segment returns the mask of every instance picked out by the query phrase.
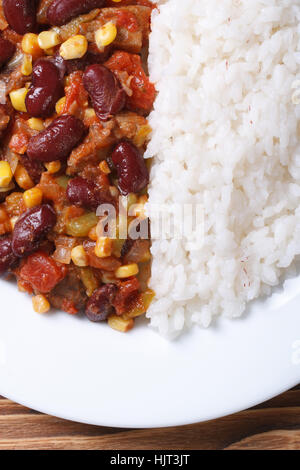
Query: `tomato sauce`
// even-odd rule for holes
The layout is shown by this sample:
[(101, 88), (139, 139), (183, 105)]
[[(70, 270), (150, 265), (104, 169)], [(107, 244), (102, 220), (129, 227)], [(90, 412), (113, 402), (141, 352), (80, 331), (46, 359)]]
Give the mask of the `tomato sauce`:
[[(20, 290), (35, 296), (34, 309), (40, 313), (46, 313), (51, 306), (73, 315), (82, 312), (92, 321), (107, 321), (111, 327), (124, 332), (132, 328), (135, 318), (145, 313), (154, 294), (147, 287), (150, 271), (150, 239), (134, 240), (130, 232), (120, 235), (121, 222), (119, 202), (125, 197), (142, 206), (147, 202), (147, 187), (149, 180), (149, 168), (143, 156), (151, 129), (146, 118), (152, 108), (156, 93), (142, 62), (149, 39), (151, 14), (156, 5), (148, 0), (107, 0), (102, 8), (59, 26), (60, 41), (64, 42), (79, 34), (85, 36), (82, 50), (70, 48), (67, 55), (61, 54), (61, 44), (45, 49), (39, 46), (38, 34), (50, 28), (44, 20), (48, 6), (48, 2), (34, 2), (37, 25), (25, 40), (13, 30), (13, 20), (9, 26), (0, 11), (1, 35), (14, 44), (10, 56), (6, 58), (2, 47), (1, 78), (6, 85), (0, 108), (1, 163), (0, 190), (0, 275), (9, 272), (16, 276)], [(103, 218), (98, 213), (98, 207), (105, 204), (114, 208), (116, 235), (109, 238), (102, 233)], [(111, 20), (117, 26), (117, 33), (106, 46), (96, 39), (96, 32)], [(149, 223), (142, 209), (127, 218), (128, 228), (133, 221), (140, 225)], [(26, 45), (30, 37), (36, 51), (26, 50)], [(20, 52), (26, 54), (28, 69), (23, 67), (23, 57)]]
[(117, 26), (126, 28), (126, 29), (131, 32), (135, 32), (139, 30), (138, 25), (135, 15), (127, 11), (122, 10), (118, 10), (117, 15)]
[(106, 66), (113, 71), (126, 71), (132, 78), (130, 85), (132, 92), (132, 96), (128, 96), (127, 99), (128, 104), (131, 109), (140, 109), (148, 113), (152, 108), (156, 94), (154, 85), (150, 81), (143, 68), (140, 56), (122, 51), (116, 51), (106, 63)]

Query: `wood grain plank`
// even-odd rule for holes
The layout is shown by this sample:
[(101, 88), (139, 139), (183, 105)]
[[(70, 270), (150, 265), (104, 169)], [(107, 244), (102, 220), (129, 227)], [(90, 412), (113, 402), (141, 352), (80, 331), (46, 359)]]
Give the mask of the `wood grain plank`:
[(300, 450), (300, 431), (293, 431), (279, 430), (276, 431), (255, 435), (245, 439), (228, 447), (227, 450)]
[(108, 450), (112, 449), (104, 446), (100, 437), (82, 437), (73, 437), (47, 438), (39, 438), (33, 439), (29, 438), (23, 439), (8, 439), (0, 440), (0, 450)]
[[(100, 438), (94, 437), (61, 437), (63, 438), (41, 439), (9, 440), (4, 440), (0, 442), (0, 450), (10, 449), (11, 450), (108, 450), (108, 447), (104, 446)], [(300, 432), (280, 430), (277, 431), (256, 435), (230, 446), (226, 450), (300, 450)], [(109, 447), (110, 450), (126, 450), (119, 447), (115, 448)], [(184, 450), (192, 450), (193, 446), (189, 449), (185, 448)]]
[(29, 414), (37, 414), (39, 413), (35, 411), (28, 408), (23, 407), (23, 406), (6, 399), (0, 398), (0, 416), (8, 415)]
[(254, 407), (254, 409), (274, 408), (278, 407), (293, 406), (300, 406), (300, 385), (272, 399)]
[(17, 439), (29, 437), (36, 438), (43, 436), (44, 437), (57, 437), (65, 435), (76, 435), (80, 433), (83, 436), (108, 435), (120, 432), (120, 430), (116, 428), (99, 427), (90, 425), (83, 425), (79, 423), (64, 420), (46, 415), (38, 414), (20, 414), (18, 415), (8, 415), (0, 416), (0, 439), (6, 439), (13, 438)]
[(293, 429), (299, 433), (300, 427), (300, 407), (293, 408), (253, 410), (219, 420), (206, 423), (200, 423), (196, 425), (165, 429), (125, 430), (115, 430), (110, 434), (106, 428), (79, 425), (75, 423), (65, 422), (61, 429), (60, 420), (40, 415), (34, 416), (25, 415), (21, 418), (22, 428), (16, 425), (21, 422), (15, 417), (4, 417), (7, 419), (0, 420), (0, 449), (22, 445), (24, 449), (30, 448), (40, 442), (41, 448), (51, 449), (56, 441), (58, 446), (63, 446), (67, 449), (80, 448), (83, 444), (89, 449), (118, 449), (127, 450), (156, 449), (160, 450), (171, 449), (175, 450), (204, 449), (214, 450), (226, 448), (254, 434), (258, 434), (278, 428), (278, 422), (282, 428)]

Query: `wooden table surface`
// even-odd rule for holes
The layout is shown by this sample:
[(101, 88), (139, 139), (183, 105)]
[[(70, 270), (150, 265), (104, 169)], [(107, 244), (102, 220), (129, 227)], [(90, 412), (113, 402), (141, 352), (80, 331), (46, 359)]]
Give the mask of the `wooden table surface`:
[(154, 449), (158, 450), (227, 449), (300, 449), (300, 385), (298, 387), (262, 405), (244, 412), (214, 421), (187, 426), (165, 429), (146, 429), (142, 430), (99, 427), (75, 423), (40, 414), (0, 397), (0, 450), (10, 449), (61, 449), (65, 450), (80, 449), (92, 450), (96, 449), (105, 450), (139, 450)]

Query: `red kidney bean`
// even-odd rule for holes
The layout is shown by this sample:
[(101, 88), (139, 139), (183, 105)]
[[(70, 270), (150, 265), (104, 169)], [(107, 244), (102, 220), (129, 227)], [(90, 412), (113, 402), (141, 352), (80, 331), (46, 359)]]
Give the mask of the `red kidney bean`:
[(32, 76), (32, 80), (33, 86), (40, 87), (48, 86), (57, 85), (57, 83), (60, 79), (57, 68), (55, 63), (52, 62), (46, 58), (41, 58), (36, 61), (33, 68)]
[(26, 154), (22, 155), (18, 155), (18, 157), (22, 165), (24, 166), (28, 173), (31, 178), (35, 184), (39, 184), (41, 176), (45, 169), (44, 165), (39, 161), (30, 159)]
[(14, 229), (12, 237), (12, 250), (14, 255), (18, 257), (23, 257), (38, 249), (40, 244), (45, 238), (49, 231), (53, 228), (56, 223), (57, 218), (54, 210), (49, 204), (45, 204), (31, 208), (24, 213), (23, 213), (16, 223)]
[(6, 19), (12, 29), (17, 33), (21, 35), (25, 34), (25, 33), (34, 31), (36, 24), (36, 4), (35, 0), (3, 0), (2, 3), (3, 8)]
[(89, 94), (93, 104), (96, 113), (99, 119), (105, 121), (122, 110), (125, 105), (126, 95), (117, 77), (109, 69), (104, 66), (99, 64), (95, 64), (88, 67), (85, 71), (83, 78), (84, 87)]
[(1, 37), (0, 38), (0, 67), (1, 67), (10, 60), (13, 55), (14, 55), (16, 48), (14, 44), (7, 40)]
[(85, 130), (84, 123), (73, 115), (62, 115), (55, 119), (46, 129), (30, 139), (27, 151), (27, 154), (29, 158), (43, 162), (49, 162), (58, 160), (62, 161), (66, 160), (73, 149), (75, 147), (79, 144), (83, 137)]
[(126, 195), (130, 193), (137, 193), (146, 187), (149, 182), (149, 173), (144, 159), (135, 145), (134, 145), (128, 141), (122, 141), (114, 148), (111, 158), (114, 165), (117, 171), (119, 188), (122, 194)]
[(35, 64), (33, 68), (32, 79), (32, 85), (26, 97), (25, 104), (26, 104), (27, 112), (32, 116), (45, 118), (50, 116), (54, 111), (56, 103), (63, 94), (64, 90), (63, 89), (59, 68), (52, 62), (46, 59), (39, 59)]
[(47, 13), (48, 22), (52, 25), (60, 26), (68, 22), (73, 18), (82, 14), (87, 13), (93, 9), (97, 8), (101, 8), (104, 4), (106, 0), (54, 0), (48, 8)]
[(63, 83), (63, 80), (65, 75), (67, 71), (67, 67), (66, 66), (68, 61), (65, 61), (61, 55), (60, 56), (59, 51), (57, 51), (54, 56), (50, 56), (44, 59), (49, 61), (55, 65), (59, 71), (60, 77), (61, 82)]
[(30, 116), (37, 117), (45, 118), (51, 115), (55, 105), (53, 102), (53, 100), (48, 88), (36, 87), (31, 87), (28, 92), (25, 101), (27, 111)]
[(69, 181), (66, 193), (69, 200), (71, 204), (91, 209), (95, 209), (101, 204), (111, 204), (115, 205), (115, 201), (107, 189), (102, 188), (92, 181), (81, 177), (75, 177)]
[(71, 204), (82, 206), (93, 209), (96, 209), (99, 204), (97, 190), (97, 185), (93, 181), (85, 179), (81, 177), (77, 177), (69, 181), (66, 194)]
[(12, 248), (12, 242), (10, 237), (7, 237), (0, 239), (0, 275), (4, 274), (16, 261), (17, 259), (13, 253)]
[(116, 312), (112, 304), (116, 295), (118, 289), (116, 285), (112, 284), (106, 284), (96, 290), (90, 298), (86, 306), (85, 313), (89, 319), (94, 322), (98, 322), (105, 321), (110, 314)]

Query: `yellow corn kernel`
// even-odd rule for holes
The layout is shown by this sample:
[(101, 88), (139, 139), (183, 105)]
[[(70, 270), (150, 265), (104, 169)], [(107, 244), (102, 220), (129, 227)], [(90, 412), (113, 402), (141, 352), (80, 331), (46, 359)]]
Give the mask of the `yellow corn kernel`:
[(20, 88), (9, 93), (12, 105), (17, 111), (23, 112), (27, 112), (26, 106), (25, 103), (25, 99), (28, 92), (28, 88)]
[(22, 281), (19, 281), (17, 282), (18, 290), (23, 293), (28, 293), (28, 289), (27, 291), (26, 288), (23, 283)]
[(103, 26), (96, 31), (95, 34), (95, 41), (97, 46), (100, 50), (112, 43), (116, 38), (117, 34), (117, 29), (116, 25), (112, 22), (108, 22)]
[(88, 259), (85, 251), (83, 246), (81, 245), (79, 245), (72, 249), (71, 256), (71, 258), (74, 264), (79, 267), (84, 267), (88, 266)]
[(133, 140), (134, 144), (138, 147), (142, 147), (146, 141), (148, 136), (149, 136), (152, 131), (152, 129), (149, 124), (142, 126), (141, 126), (139, 130)]
[(10, 218), (10, 221), (12, 229), (13, 230), (17, 221), (19, 218), (18, 216), (14, 216)]
[(45, 31), (41, 32), (38, 36), (38, 43), (41, 49), (46, 50), (47, 50), (56, 46), (61, 43), (60, 37), (59, 37), (58, 33), (52, 30), (48, 31)]
[(105, 232), (105, 224), (102, 219), (100, 219), (96, 227), (96, 234), (97, 236), (96, 241), (101, 238), (105, 237), (106, 233)]
[(28, 33), (23, 36), (21, 44), (22, 49), (25, 54), (29, 54), (33, 56), (33, 57), (37, 57), (42, 54), (42, 50), (39, 45), (38, 41), (38, 37), (36, 34), (32, 33)]
[(146, 219), (147, 217), (145, 205), (148, 201), (148, 197), (145, 195), (144, 195), (139, 198), (138, 203), (133, 209), (133, 214), (134, 216), (142, 219)]
[(35, 187), (33, 188), (25, 191), (23, 195), (23, 199), (26, 207), (31, 208), (40, 205), (42, 202), (43, 197), (43, 193), (41, 189)]
[(44, 123), (42, 119), (36, 118), (31, 118), (27, 120), (27, 123), (30, 128), (30, 129), (38, 131), (42, 131), (44, 128)]
[(96, 115), (95, 110), (92, 108), (87, 108), (85, 111), (85, 119), (90, 119), (95, 117)]
[(112, 0), (113, 2), (118, 3), (122, 1), (123, 0)]
[(139, 273), (139, 269), (137, 264), (136, 263), (132, 263), (132, 264), (122, 266), (118, 268), (115, 272), (115, 277), (121, 279), (128, 278), (136, 275)]
[(0, 161), (0, 186), (1, 188), (9, 186), (10, 183), (13, 177), (13, 175), (9, 163), (5, 161)]
[(32, 59), (31, 55), (25, 55), (23, 59), (23, 62), (21, 68), (21, 72), (24, 76), (28, 76), (31, 75), (32, 71)]
[(55, 108), (56, 109), (56, 113), (58, 114), (62, 114), (65, 106), (66, 101), (66, 97), (65, 96), (63, 97), (57, 101)]
[(59, 161), (52, 161), (54, 162), (46, 163), (45, 162), (45, 166), (49, 173), (54, 174), (61, 170), (61, 162)]
[(133, 205), (137, 204), (138, 200), (137, 196), (133, 193), (129, 193), (127, 197), (127, 205), (128, 209)]
[(117, 315), (113, 314), (108, 317), (108, 324), (111, 328), (116, 330), (120, 332), (127, 332), (133, 328), (134, 326), (134, 320), (130, 318), (127, 319)]
[(147, 218), (144, 205), (140, 204), (137, 204), (135, 208), (134, 206), (133, 214), (135, 217), (143, 220)]
[(47, 313), (50, 309), (50, 304), (47, 299), (44, 295), (37, 295), (32, 298), (32, 300), (33, 308), (36, 313), (42, 314)]
[(107, 175), (111, 173), (111, 171), (106, 161), (104, 159), (99, 165), (100, 170), (105, 174)]
[(81, 35), (75, 35), (67, 40), (61, 45), (60, 50), (60, 54), (65, 60), (78, 59), (84, 56), (87, 51), (88, 46), (88, 42), (85, 36)]
[(97, 234), (97, 230), (96, 226), (94, 227), (89, 231), (88, 236), (91, 240), (96, 241), (97, 241), (98, 237)]
[(34, 185), (34, 182), (33, 182), (25, 168), (20, 164), (18, 164), (17, 168), (14, 175), (16, 181), (19, 187), (25, 190), (31, 189)]
[(103, 258), (111, 256), (113, 247), (113, 240), (107, 237), (100, 237), (102, 238), (98, 238), (96, 243), (95, 252), (96, 256), (100, 258)]

